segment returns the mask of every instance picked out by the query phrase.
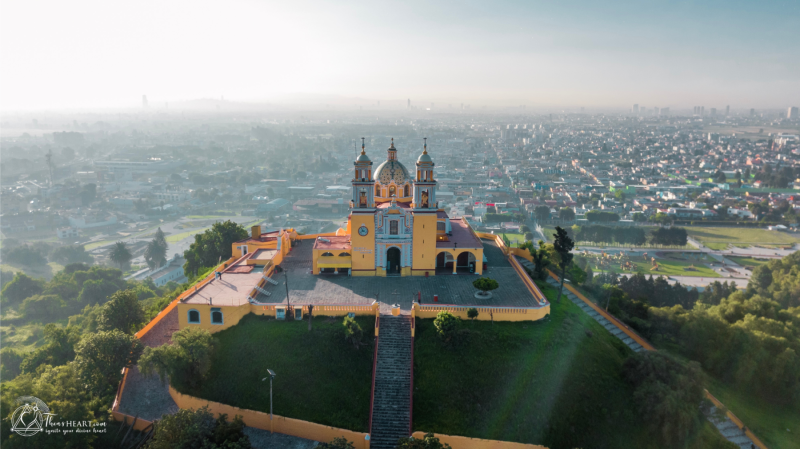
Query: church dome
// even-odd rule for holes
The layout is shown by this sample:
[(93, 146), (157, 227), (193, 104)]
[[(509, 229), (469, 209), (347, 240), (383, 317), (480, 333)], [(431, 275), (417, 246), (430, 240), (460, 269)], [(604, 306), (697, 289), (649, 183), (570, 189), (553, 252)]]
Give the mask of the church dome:
[(373, 180), (385, 184), (389, 184), (392, 180), (397, 184), (402, 184), (410, 181), (409, 172), (403, 164), (396, 160), (386, 160), (375, 169), (373, 173)]
[(368, 156), (362, 150), (362, 152), (358, 157), (356, 160), (356, 162), (370, 162), (370, 160)]
[(432, 161), (431, 157), (430, 156), (427, 152), (424, 152), (424, 153), (420, 155), (417, 161), (417, 163), (431, 163)]

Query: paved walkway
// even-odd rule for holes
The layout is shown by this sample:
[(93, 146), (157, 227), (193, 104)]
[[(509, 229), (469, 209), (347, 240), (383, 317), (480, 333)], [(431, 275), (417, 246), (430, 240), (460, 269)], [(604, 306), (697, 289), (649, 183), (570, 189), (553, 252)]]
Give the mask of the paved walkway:
[(427, 278), (422, 276), (402, 277), (351, 277), (344, 274), (336, 275), (311, 275), (311, 241), (305, 241), (290, 252), (281, 265), (286, 273), (276, 273), (272, 277), (279, 285), (266, 285), (265, 290), (270, 292), (269, 296), (259, 294), (255, 301), (267, 304), (287, 304), (286, 281), (288, 276), (289, 298), (293, 304), (337, 304), (370, 305), (375, 299), (382, 303), (382, 311), (388, 311), (391, 304), (399, 304), (402, 310), (410, 311), (412, 303), (419, 295), (422, 304), (434, 304), (434, 295), (438, 295), (438, 304), (525, 307), (538, 307), (538, 303), (500, 249), (492, 242), (483, 240), (484, 250), (488, 260), (488, 269), (483, 274), (498, 281), (500, 287), (492, 292), (493, 297), (489, 299), (477, 299), (474, 295), (477, 291), (471, 283), (480, 276), (473, 274), (442, 274)]

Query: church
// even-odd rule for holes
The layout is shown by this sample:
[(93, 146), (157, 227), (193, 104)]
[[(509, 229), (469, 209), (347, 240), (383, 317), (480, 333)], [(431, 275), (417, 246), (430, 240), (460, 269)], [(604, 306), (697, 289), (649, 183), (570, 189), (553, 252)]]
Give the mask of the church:
[(427, 139), (411, 173), (398, 159), (393, 139), (387, 151), (387, 159), (373, 169), (373, 162), (367, 156), (363, 137), (361, 153), (354, 162), (350, 208), (346, 229), (342, 229), (334, 235), (318, 237), (313, 243), (313, 274), (349, 274), (353, 276), (428, 276), (448, 274), (482, 274), (485, 262), (482, 243), (464, 218), (451, 218), (439, 207), (436, 197), (437, 182), (434, 175), (434, 163), (427, 150)]

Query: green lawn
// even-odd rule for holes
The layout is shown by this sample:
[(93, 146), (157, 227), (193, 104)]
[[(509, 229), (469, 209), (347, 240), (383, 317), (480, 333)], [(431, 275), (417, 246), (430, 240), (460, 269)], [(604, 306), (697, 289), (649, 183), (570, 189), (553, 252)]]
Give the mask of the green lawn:
[(685, 227), (689, 236), (697, 240), (712, 249), (719, 250), (726, 249), (729, 242), (736, 246), (746, 246), (763, 244), (770, 245), (790, 245), (800, 242), (800, 235), (777, 231), (770, 231), (765, 229), (753, 228), (713, 227)]
[(175, 243), (187, 238), (203, 232), (210, 228), (198, 229), (200, 230), (189, 231), (177, 234), (169, 235), (165, 238), (168, 243)]
[(88, 243), (84, 245), (84, 249), (87, 251), (116, 242), (118, 240), (104, 240), (100, 241)]
[(313, 331), (307, 332), (307, 321), (279, 321), (267, 317), (250, 314), (244, 317), (239, 324), (216, 334), (219, 346), (213, 359), (208, 381), (195, 391), (179, 388), (185, 393), (206, 399), (248, 409), (269, 412), (269, 384), (260, 380), (267, 375), (267, 369), (272, 369), (277, 375), (274, 382), (274, 414), (361, 432), (368, 432), (373, 356), (374, 316), (362, 316), (355, 318), (364, 330), (364, 346), (357, 349), (345, 341), (342, 318), (316, 317), (313, 321)]
[(757, 259), (750, 257), (732, 257), (726, 256), (725, 259), (730, 260), (742, 266), (751, 266), (756, 267), (767, 264), (772, 260), (770, 259)]
[(55, 262), (50, 262), (44, 265), (31, 266), (16, 264), (10, 264), (6, 263), (0, 264), (0, 268), (4, 271), (18, 272), (22, 272), (31, 277), (36, 278), (43, 278), (47, 281), (50, 281), (55, 274), (60, 271), (63, 270), (64, 266)]
[[(633, 388), (620, 377), (622, 363), (633, 352), (571, 302), (564, 300), (551, 304), (551, 320), (536, 322), (466, 322), (462, 324), (465, 334), (456, 347), (446, 347), (436, 338), (433, 320), (417, 320), (414, 357), (415, 379), (413, 430), (544, 445), (552, 449), (581, 447), (614, 448), (659, 448), (660, 444), (656, 437), (647, 431), (642, 417), (637, 413), (632, 398)], [(713, 447), (722, 437), (705, 423), (702, 430), (689, 447)], [(555, 300), (556, 290), (542, 283), (541, 288), (551, 301)]]
[(739, 418), (745, 423), (762, 442), (771, 449), (798, 448), (798, 435), (800, 435), (800, 404), (795, 404), (795, 407), (776, 404), (751, 393), (745, 393), (716, 380), (712, 379), (708, 390)]

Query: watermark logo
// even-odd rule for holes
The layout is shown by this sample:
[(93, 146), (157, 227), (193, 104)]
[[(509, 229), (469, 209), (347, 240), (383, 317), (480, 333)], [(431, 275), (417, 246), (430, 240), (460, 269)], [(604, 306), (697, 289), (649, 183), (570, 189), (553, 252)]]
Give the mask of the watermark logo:
[(23, 396), (16, 399), (16, 402), (19, 406), (12, 415), (12, 426), (11, 431), (23, 436), (32, 436), (44, 430), (46, 420), (49, 421), (54, 414), (51, 414), (49, 408), (44, 402), (37, 398), (32, 396)]

